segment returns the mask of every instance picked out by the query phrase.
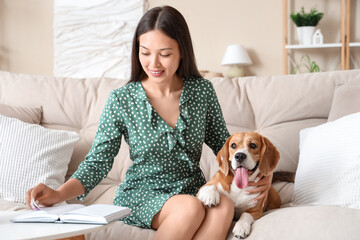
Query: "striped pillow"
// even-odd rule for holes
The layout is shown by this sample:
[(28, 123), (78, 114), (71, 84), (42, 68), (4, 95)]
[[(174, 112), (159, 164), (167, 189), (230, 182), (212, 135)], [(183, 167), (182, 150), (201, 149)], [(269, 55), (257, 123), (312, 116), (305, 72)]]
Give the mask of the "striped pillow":
[(335, 121), (326, 123), (316, 127), (305, 129), (300, 132), (300, 157), (295, 180), (293, 205), (333, 205), (360, 209), (360, 112), (354, 114), (348, 115)]
[(54, 189), (58, 188), (64, 181), (65, 176), (74, 147), (79, 138), (77, 133), (68, 131), (47, 129), (39, 125), (26, 123), (16, 119), (0, 115), (0, 174), (1, 178), (0, 187), (0, 198), (14, 202), (25, 203), (25, 194), (28, 189), (39, 183), (43, 183)]

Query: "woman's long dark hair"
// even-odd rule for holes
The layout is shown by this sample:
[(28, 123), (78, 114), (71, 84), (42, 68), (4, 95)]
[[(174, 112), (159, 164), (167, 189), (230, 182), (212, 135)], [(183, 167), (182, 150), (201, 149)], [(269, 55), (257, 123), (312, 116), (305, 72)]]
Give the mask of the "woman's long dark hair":
[(176, 72), (178, 76), (185, 78), (190, 77), (201, 77), (196, 65), (195, 57), (190, 34), (186, 21), (180, 12), (174, 8), (169, 6), (165, 6), (161, 7), (156, 7), (148, 11), (140, 20), (134, 34), (132, 47), (131, 68), (131, 73), (130, 82), (140, 81), (147, 76), (142, 67), (139, 58), (139, 37), (146, 32), (153, 30), (160, 30), (169, 37), (177, 41), (180, 50), (181, 58), (178, 68)]

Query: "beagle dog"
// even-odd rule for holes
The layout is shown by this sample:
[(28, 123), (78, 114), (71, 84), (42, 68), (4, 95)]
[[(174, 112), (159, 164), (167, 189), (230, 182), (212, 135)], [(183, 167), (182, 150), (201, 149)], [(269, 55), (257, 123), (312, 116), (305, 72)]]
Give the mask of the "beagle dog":
[(236, 238), (245, 238), (250, 234), (251, 228), (251, 224), (262, 216), (265, 209), (272, 209), (279, 208), (281, 204), (281, 200), (279, 195), (272, 186), (269, 192), (264, 208), (260, 202), (254, 202), (254, 199), (260, 194), (247, 194), (245, 190), (253, 188), (247, 186), (249, 181), (258, 181), (260, 176), (268, 176), (274, 170), (278, 163), (280, 155), (275, 146), (265, 137), (255, 132), (243, 132), (236, 133), (229, 137), (223, 147), (219, 152), (216, 159), (219, 165), (219, 170), (210, 181), (200, 188), (197, 197), (208, 207), (219, 205), (221, 193), (233, 200), (235, 208), (235, 218), (239, 219), (232, 230)]

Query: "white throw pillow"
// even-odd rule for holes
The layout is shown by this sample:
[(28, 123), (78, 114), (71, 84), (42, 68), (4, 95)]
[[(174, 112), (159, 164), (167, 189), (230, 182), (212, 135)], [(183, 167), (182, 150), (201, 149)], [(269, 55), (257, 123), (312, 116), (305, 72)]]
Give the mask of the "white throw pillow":
[(329, 122), (319, 126), (302, 130), (300, 133), (300, 157), (295, 179), (293, 205), (333, 205), (354, 208), (360, 208), (360, 113), (356, 113), (344, 117), (332, 122)]
[(58, 188), (64, 181), (65, 176), (68, 166), (75, 144), (79, 139), (78, 133), (68, 131), (47, 129), (39, 125), (26, 123), (14, 118), (6, 117), (0, 114), (0, 174), (1, 178), (0, 187), (0, 198), (10, 201), (16, 202), (25, 203), (25, 194), (28, 189), (39, 183), (43, 183), (54, 189)]

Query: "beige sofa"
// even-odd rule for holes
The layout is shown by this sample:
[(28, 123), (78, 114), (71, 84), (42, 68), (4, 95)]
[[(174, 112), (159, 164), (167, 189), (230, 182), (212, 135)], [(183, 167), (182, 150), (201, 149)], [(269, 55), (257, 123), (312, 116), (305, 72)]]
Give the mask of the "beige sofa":
[[(241, 131), (258, 131), (270, 139), (280, 152), (281, 158), (276, 170), (296, 171), (299, 157), (299, 130), (326, 123), (332, 108), (335, 90), (338, 85), (360, 85), (360, 70), (352, 70), (312, 74), (262, 77), (249, 77), (236, 79), (218, 78), (210, 78), (215, 87), (230, 133)], [(60, 78), (45, 76), (35, 76), (0, 72), (0, 103), (16, 106), (42, 106), (43, 111), (40, 125), (49, 128), (71, 130), (79, 133), (81, 137), (80, 141), (76, 144), (68, 170), (67, 177), (71, 176), (90, 148), (97, 128), (97, 123), (103, 107), (110, 91), (124, 85), (126, 81), (115, 79), (82, 79)], [(254, 223), (249, 239), (360, 239), (360, 210), (333, 206), (303, 206), (293, 207), (289, 206), (293, 196), (293, 183), (274, 183), (275, 188), (279, 191), (283, 202), (282, 208), (269, 212)], [(111, 204), (117, 187), (124, 178), (127, 167), (131, 164), (126, 144), (122, 143), (121, 149), (107, 178), (102, 181), (87, 197), (83, 204), (102, 203), (107, 203)], [(86, 239), (151, 239), (155, 232), (151, 230), (132, 227), (117, 221), (111, 228), (86, 235)], [(201, 167), (208, 180), (218, 169), (213, 152), (205, 145), (201, 161)], [(3, 200), (0, 203), (0, 210), (17, 210), (26, 209), (24, 205)], [(354, 112), (348, 105), (343, 105), (341, 113), (332, 113), (333, 117), (337, 114), (345, 115)], [(227, 239), (235, 239), (230, 232)]]

